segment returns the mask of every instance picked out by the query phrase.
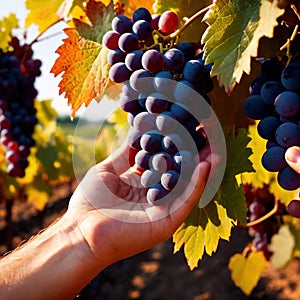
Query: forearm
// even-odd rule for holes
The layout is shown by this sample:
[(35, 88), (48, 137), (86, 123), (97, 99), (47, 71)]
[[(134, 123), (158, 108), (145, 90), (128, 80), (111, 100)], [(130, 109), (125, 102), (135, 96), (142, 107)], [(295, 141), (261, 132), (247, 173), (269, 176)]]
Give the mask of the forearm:
[(73, 299), (84, 286), (104, 268), (92, 255), (88, 245), (83, 237), (71, 221), (65, 215), (46, 230), (35, 237), (19, 248), (0, 260), (0, 287), (1, 299), (6, 300), (33, 299)]

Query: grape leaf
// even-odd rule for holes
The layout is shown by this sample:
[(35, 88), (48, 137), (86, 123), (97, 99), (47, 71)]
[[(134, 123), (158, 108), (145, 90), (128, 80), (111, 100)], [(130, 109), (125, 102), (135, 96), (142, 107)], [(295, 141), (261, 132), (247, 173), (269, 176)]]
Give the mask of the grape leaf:
[(247, 183), (251, 184), (255, 187), (262, 188), (264, 184), (269, 185), (269, 189), (270, 193), (274, 194), (275, 198), (280, 200), (283, 204), (288, 204), (291, 199), (297, 198), (300, 189), (293, 191), (288, 191), (281, 188), (277, 181), (277, 172), (269, 172), (263, 168), (261, 161), (262, 156), (266, 149), (266, 141), (259, 136), (257, 132), (257, 122), (256, 124), (249, 126), (249, 135), (251, 139), (248, 145), (252, 150), (252, 154), (249, 158), (253, 165), (255, 172), (250, 173), (246, 172), (241, 175), (241, 180), (243, 183)]
[(267, 265), (266, 259), (261, 251), (256, 252), (252, 252), (246, 257), (240, 253), (233, 255), (230, 259), (228, 268), (230, 269), (232, 278), (236, 286), (240, 287), (243, 292), (247, 295), (249, 295), (253, 289), (257, 284), (263, 271), (266, 269)]
[[(107, 61), (107, 49), (101, 45), (100, 41), (104, 33), (103, 29), (99, 30), (99, 26), (103, 23), (103, 27), (110, 23), (115, 14), (112, 0), (108, 6), (92, 4), (96, 1), (92, 0), (88, 3), (92, 3), (87, 8), (86, 13), (92, 25), (89, 25), (79, 20), (75, 21), (77, 28), (66, 28), (64, 31), (68, 37), (62, 41), (64, 42), (56, 51), (59, 55), (50, 71), (56, 76), (63, 73), (62, 78), (59, 84), (60, 94), (64, 93), (72, 110), (71, 117), (74, 117), (78, 110), (83, 104), (87, 106), (93, 99), (102, 96), (109, 84), (111, 83), (108, 76), (109, 68), (110, 67)], [(80, 36), (79, 32), (84, 35)], [(90, 38), (95, 40), (97, 41), (90, 40)]]
[(207, 63), (214, 63), (211, 74), (217, 76), (221, 86), (225, 85), (225, 89), (228, 93), (234, 88), (235, 84), (240, 82), (243, 72), (250, 74), (251, 57), (256, 57), (260, 38), (264, 36), (271, 38), (273, 35), (273, 30), (277, 23), (277, 18), (283, 14), (284, 10), (277, 7), (277, 0), (273, 1), (269, 1), (251, 0), (247, 1), (241, 0), (215, 0), (213, 7), (209, 10), (204, 19), (209, 25), (202, 37), (202, 42), (204, 44), (204, 57)]
[(275, 268), (281, 268), (285, 266), (291, 259), (293, 254), (293, 252), (295, 245), (295, 239), (289, 228), (290, 227), (286, 224), (280, 227), (279, 232), (272, 237), (271, 243), (268, 248), (273, 254), (272, 255), (270, 259), (270, 261), (271, 265)]
[(5, 17), (0, 20), (0, 29), (1, 27), (0, 34), (0, 49), (4, 50), (2, 51), (7, 51), (9, 47), (9, 43), (11, 39), (12, 30), (19, 27), (17, 18), (15, 14), (11, 14), (7, 17)]
[(229, 240), (233, 224), (231, 219), (227, 216), (226, 211), (223, 207), (214, 201), (211, 201), (208, 205), (201, 209), (196, 206), (188, 217), (173, 235), (174, 249), (175, 254), (184, 244), (184, 252), (187, 259), (187, 262), (191, 270), (197, 267), (199, 260), (203, 257), (204, 251), (209, 255), (216, 251), (220, 238), (227, 240)]
[(38, 26), (39, 32), (44, 32), (47, 28), (61, 19), (66, 18), (72, 6), (73, 0), (51, 0), (47, 1), (31, 0), (25, 0), (26, 8), (30, 11), (26, 18), (25, 23), (26, 28), (27, 28), (34, 23)]
[[(178, 16), (181, 21), (181, 25), (183, 25), (183, 19), (187, 17), (191, 17), (193, 14), (207, 6), (211, 4), (211, 0), (198, 1), (192, 0), (194, 1), (178, 0), (156, 0), (153, 6), (156, 13), (160, 14), (167, 10), (171, 10), (177, 13)], [(200, 41), (202, 35), (207, 27), (207, 25), (199, 18), (193, 22), (187, 29), (185, 29), (180, 39), (182, 41), (187, 41), (196, 42)]]
[(252, 153), (251, 149), (247, 146), (251, 139), (247, 135), (247, 129), (239, 129), (236, 134), (234, 128), (226, 135), (227, 155), (226, 170), (220, 187), (215, 198), (216, 201), (226, 209), (228, 217), (236, 221), (237, 219), (242, 224), (246, 224), (246, 219), (247, 209), (242, 185), (239, 185), (236, 178), (236, 175), (246, 172), (253, 172), (254, 170), (250, 161), (249, 157)]

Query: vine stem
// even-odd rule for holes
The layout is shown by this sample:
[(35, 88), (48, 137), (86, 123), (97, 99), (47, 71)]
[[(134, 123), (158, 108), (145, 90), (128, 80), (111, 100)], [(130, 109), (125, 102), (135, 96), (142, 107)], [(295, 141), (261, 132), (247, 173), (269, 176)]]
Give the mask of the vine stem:
[(292, 9), (297, 16), (300, 21), (300, 14), (297, 8), (294, 4), (292, 4), (290, 5)]
[(209, 10), (214, 4), (212, 4), (198, 11), (192, 16), (186, 20), (185, 24), (170, 35), (170, 38), (174, 38), (178, 36), (190, 25), (198, 18), (203, 14)]
[(51, 24), (46, 27), (43, 31), (39, 33), (29, 45), (30, 47), (39, 40), (42, 35), (52, 27), (62, 21), (64, 21), (64, 18), (61, 18), (57, 20)]
[(247, 225), (245, 226), (250, 227), (256, 225), (264, 221), (276, 213), (277, 213), (279, 205), (279, 201), (280, 200), (276, 199), (275, 200), (274, 208), (266, 214), (260, 218), (254, 221), (247, 223)]

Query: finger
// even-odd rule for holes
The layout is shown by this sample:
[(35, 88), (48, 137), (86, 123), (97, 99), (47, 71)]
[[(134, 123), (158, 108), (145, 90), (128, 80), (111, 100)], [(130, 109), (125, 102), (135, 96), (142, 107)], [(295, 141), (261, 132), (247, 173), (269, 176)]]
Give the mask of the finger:
[(294, 146), (287, 149), (285, 154), (285, 158), (290, 167), (296, 171), (298, 173), (300, 173), (300, 147), (296, 146)]

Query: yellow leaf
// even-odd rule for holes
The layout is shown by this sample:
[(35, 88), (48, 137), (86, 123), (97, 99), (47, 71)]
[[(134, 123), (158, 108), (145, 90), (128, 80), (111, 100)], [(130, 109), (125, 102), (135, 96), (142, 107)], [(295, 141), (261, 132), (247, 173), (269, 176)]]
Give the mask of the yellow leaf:
[(25, 24), (27, 29), (34, 22), (38, 27), (40, 32), (44, 32), (47, 28), (61, 19), (65, 19), (72, 8), (73, 0), (50, 0), (46, 1), (34, 0), (26, 0), (26, 8), (30, 11), (26, 18)]
[(4, 17), (4, 18), (0, 20), (0, 49), (4, 50), (4, 51), (8, 50), (9, 46), (9, 42), (11, 41), (12, 33), (13, 29), (18, 28), (18, 22), (17, 18), (15, 14), (11, 14), (7, 17)]
[(41, 211), (43, 210), (48, 200), (49, 196), (47, 192), (37, 190), (37, 189), (31, 187), (27, 187), (26, 190), (28, 197), (27, 199), (28, 203), (33, 203), (38, 210)]
[(250, 295), (250, 294), (253, 289), (257, 284), (261, 276), (262, 272), (266, 269), (267, 265), (266, 259), (261, 251), (257, 251), (259, 252), (254, 252), (250, 253), (248, 258), (241, 254), (237, 254), (233, 255), (230, 259), (229, 266), (231, 273), (232, 278), (236, 286), (238, 286), (246, 295)]
[(279, 268), (284, 267), (287, 263), (292, 257), (293, 252), (295, 245), (295, 239), (293, 235), (289, 229), (289, 226), (285, 224), (280, 227), (279, 232), (272, 237), (271, 243), (269, 246), (269, 250), (273, 253), (270, 259), (271, 265), (275, 268)]

